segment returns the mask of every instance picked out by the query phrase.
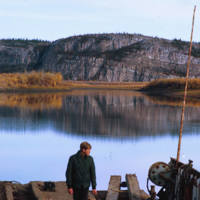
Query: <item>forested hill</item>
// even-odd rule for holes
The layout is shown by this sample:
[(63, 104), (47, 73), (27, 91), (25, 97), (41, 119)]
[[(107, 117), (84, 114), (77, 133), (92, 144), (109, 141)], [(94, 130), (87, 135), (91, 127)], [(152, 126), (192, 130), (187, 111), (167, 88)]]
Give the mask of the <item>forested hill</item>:
[[(0, 40), (0, 72), (20, 72), (36, 70), (55, 72), (62, 72), (64, 79), (71, 80), (96, 80), (113, 82), (116, 81), (148, 81), (160, 78), (181, 77), (185, 76), (187, 60), (188, 56), (189, 42), (182, 41), (177, 39), (171, 40), (145, 36), (137, 34), (93, 34), (89, 35), (75, 36), (57, 40), (53, 42), (34, 40), (22, 40), (18, 39), (4, 40)], [(200, 77), (200, 44), (194, 42), (192, 52), (190, 76), (193, 77)]]

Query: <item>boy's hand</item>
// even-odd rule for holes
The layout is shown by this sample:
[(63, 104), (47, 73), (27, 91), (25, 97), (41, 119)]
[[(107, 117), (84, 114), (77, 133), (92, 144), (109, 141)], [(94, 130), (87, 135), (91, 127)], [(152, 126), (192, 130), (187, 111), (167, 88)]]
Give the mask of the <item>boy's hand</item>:
[(93, 189), (92, 192), (94, 195), (97, 195), (97, 193), (96, 189)]
[(68, 188), (68, 193), (72, 195), (73, 195), (73, 188)]

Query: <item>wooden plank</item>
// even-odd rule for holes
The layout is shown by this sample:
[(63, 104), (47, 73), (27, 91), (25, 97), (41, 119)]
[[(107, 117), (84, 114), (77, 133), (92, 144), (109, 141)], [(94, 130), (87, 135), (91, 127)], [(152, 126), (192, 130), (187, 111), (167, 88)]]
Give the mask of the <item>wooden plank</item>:
[(54, 192), (50, 191), (45, 191), (40, 189), (44, 186), (44, 182), (41, 182), (37, 181), (35, 182), (31, 182), (32, 191), (34, 195), (35, 199), (40, 200), (73, 200), (73, 195), (71, 195), (68, 193), (68, 189), (65, 182), (54, 182), (55, 184), (55, 190)]
[(140, 190), (140, 196), (141, 200), (145, 200), (150, 198), (150, 197), (144, 190)]
[(110, 178), (108, 190), (106, 197), (106, 200), (118, 200), (120, 187), (121, 180), (121, 176), (111, 176)]
[(5, 187), (6, 200), (14, 200), (12, 187), (11, 186), (10, 184), (6, 184)]
[(134, 174), (126, 174), (126, 179), (128, 190), (129, 196), (129, 200), (141, 200), (140, 196), (141, 194), (139, 184), (137, 178), (138, 177)]
[(96, 200), (96, 198), (93, 193), (89, 191), (88, 194), (88, 200)]

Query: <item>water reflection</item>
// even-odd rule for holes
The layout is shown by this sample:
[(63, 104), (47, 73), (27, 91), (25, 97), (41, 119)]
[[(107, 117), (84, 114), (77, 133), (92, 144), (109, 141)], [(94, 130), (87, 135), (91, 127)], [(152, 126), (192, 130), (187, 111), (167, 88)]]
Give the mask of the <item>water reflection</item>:
[[(175, 106), (181, 106), (182, 108), (183, 101), (183, 97), (177, 96), (172, 97), (168, 96), (157, 96), (145, 95), (147, 99), (155, 104)], [(188, 96), (186, 100), (186, 106), (191, 107), (200, 107), (200, 99), (196, 98), (193, 98)]]
[[(68, 158), (78, 150), (80, 142), (86, 140), (92, 144), (92, 154), (96, 163), (98, 189), (107, 189), (110, 175), (122, 175), (123, 179), (126, 173), (137, 173), (141, 188), (145, 189), (146, 181), (148, 170), (151, 164), (157, 161), (161, 161), (168, 162), (170, 157), (175, 157), (177, 148), (177, 138), (179, 127), (181, 112), (181, 107), (178, 105), (167, 104), (167, 100), (155, 99), (150, 98), (140, 93), (130, 91), (80, 90), (76, 90), (65, 93), (25, 94), (0, 94), (0, 154), (1, 160), (0, 173), (0, 180), (16, 180), (24, 183), (35, 180), (58, 181), (65, 180), (64, 176)], [(199, 119), (200, 107), (191, 105), (187, 107), (185, 115), (184, 132), (182, 144), (181, 161), (186, 162), (190, 159), (194, 160), (195, 168), (199, 169), (198, 163), (200, 163), (198, 149), (200, 142), (199, 137), (200, 123)]]
[[(168, 134), (177, 135), (179, 127), (181, 112), (180, 104), (172, 105), (169, 100), (169, 104), (166, 104), (167, 100), (157, 99), (144, 96), (143, 94), (131, 91), (81, 90), (76, 90), (71, 92), (63, 93), (27, 94), (2, 94), (0, 98), (0, 116), (1, 120), (0, 127), (1, 130), (17, 131), (32, 130), (41, 130), (45, 128), (52, 129), (59, 133), (85, 135), (90, 135), (98, 137), (121, 138), (132, 137), (137, 138), (145, 136), (155, 136)], [(185, 124), (184, 133), (189, 129), (193, 131), (193, 133), (198, 133), (200, 129), (200, 123), (198, 123), (198, 118), (200, 111), (200, 107), (194, 106), (189, 106), (186, 108), (185, 119)]]
[(62, 107), (62, 98), (61, 94), (53, 93), (25, 93), (27, 94), (21, 93), (5, 93), (0, 95), (0, 106), (7, 107), (12, 107), (12, 108), (16, 107), (22, 109), (40, 110), (51, 109), (53, 108), (58, 109)]

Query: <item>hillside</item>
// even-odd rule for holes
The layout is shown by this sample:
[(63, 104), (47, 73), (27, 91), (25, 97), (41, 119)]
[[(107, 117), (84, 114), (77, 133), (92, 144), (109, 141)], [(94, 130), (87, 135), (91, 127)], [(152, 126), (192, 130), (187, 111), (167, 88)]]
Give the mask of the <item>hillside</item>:
[[(94, 34), (90, 35), (76, 36), (57, 40), (53, 42), (34, 40), (0, 40), (0, 73), (5, 72), (19, 72), (35, 70), (39, 70), (51, 72), (61, 72), (65, 80), (90, 80), (114, 82), (119, 81), (123, 82), (130, 81), (149, 81), (161, 78), (171, 78), (184, 77), (186, 69), (187, 57), (189, 47), (189, 43), (179, 40), (169, 40), (151, 37), (135, 34)], [(190, 77), (200, 77), (200, 44), (198, 43), (193, 44), (191, 64)]]

